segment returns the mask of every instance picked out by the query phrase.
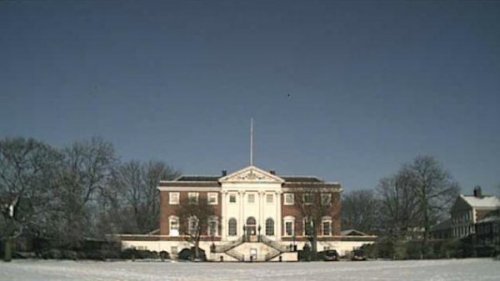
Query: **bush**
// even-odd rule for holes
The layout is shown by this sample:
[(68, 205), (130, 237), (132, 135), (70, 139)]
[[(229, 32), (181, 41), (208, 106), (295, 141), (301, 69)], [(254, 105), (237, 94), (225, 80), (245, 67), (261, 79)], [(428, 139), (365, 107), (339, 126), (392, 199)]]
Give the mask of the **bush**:
[(61, 251), (58, 249), (48, 249), (50, 250), (46, 250), (41, 253), (41, 257), (44, 259), (62, 259), (63, 256)]
[[(181, 250), (178, 254), (178, 259), (183, 260), (194, 260), (194, 256), (195, 250), (193, 246), (191, 249), (185, 248)], [(201, 261), (206, 261), (206, 257), (205, 252), (203, 249), (199, 248), (199, 253), (200, 257), (199, 257)]]
[(162, 261), (163, 260), (170, 259), (170, 256), (168, 252), (166, 251), (161, 251), (159, 254), (159, 255)]

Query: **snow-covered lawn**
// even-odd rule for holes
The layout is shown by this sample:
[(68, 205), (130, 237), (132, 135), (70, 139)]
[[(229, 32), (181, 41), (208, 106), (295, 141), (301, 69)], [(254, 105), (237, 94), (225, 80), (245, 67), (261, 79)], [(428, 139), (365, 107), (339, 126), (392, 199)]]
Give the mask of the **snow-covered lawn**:
[(465, 259), (461, 260), (396, 261), (339, 262), (285, 263), (207, 263), (159, 262), (112, 262), (21, 260), (17, 260), (10, 263), (0, 262), (0, 280), (10, 281), (23, 280), (36, 281), (49, 280), (90, 280), (94, 281), (127, 280), (240, 280), (281, 280), (292, 281), (305, 280), (309, 281), (318, 280), (405, 280), (409, 281), (434, 280), (473, 280), (478, 281), (491, 280), (500, 281), (500, 261), (495, 261), (488, 259)]

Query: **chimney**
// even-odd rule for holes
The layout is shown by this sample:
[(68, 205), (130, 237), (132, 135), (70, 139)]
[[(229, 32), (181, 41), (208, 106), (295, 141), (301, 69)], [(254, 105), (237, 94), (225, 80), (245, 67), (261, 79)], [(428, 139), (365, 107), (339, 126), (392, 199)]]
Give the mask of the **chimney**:
[(227, 170), (222, 170), (222, 177), (227, 176)]
[(269, 172), (271, 173), (269, 174), (276, 175), (276, 171), (274, 170), (270, 170)]
[(473, 191), (474, 197), (481, 198), (482, 198), (482, 191), (480, 186), (478, 185), (479, 186), (475, 186)]

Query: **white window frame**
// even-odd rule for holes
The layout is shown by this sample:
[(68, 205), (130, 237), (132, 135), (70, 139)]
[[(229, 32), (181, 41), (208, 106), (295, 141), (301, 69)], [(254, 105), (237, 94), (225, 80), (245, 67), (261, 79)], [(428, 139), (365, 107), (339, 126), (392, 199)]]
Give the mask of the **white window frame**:
[[(218, 193), (213, 192), (209, 192), (207, 195), (207, 203), (210, 205), (218, 205)], [(211, 199), (215, 199), (212, 201), (211, 203)]]
[[(275, 228), (275, 220), (272, 218), (270, 217), (266, 219), (265, 222), (264, 232), (266, 236), (275, 236), (276, 233)], [(268, 225), (268, 222), (271, 222), (272, 226)], [(273, 233), (268, 234), (269, 231)], [(269, 226), (271, 227), (268, 227)]]
[[(283, 218), (284, 231), (283, 236), (288, 237), (294, 236), (295, 232), (295, 218), (291, 216), (288, 216)], [(287, 233), (287, 226), (286, 228), (287, 223), (291, 223), (291, 235)]]
[(199, 193), (197, 192), (189, 192), (188, 194), (188, 198), (189, 204), (192, 204), (197, 205), (199, 201)]
[(195, 233), (197, 230), (199, 223), (199, 219), (197, 217), (193, 216), (188, 219), (188, 233), (191, 235), (195, 235)]
[[(169, 236), (179, 236), (180, 232), (179, 233), (180, 228), (180, 224), (179, 217), (175, 216), (170, 216), (169, 219)], [(175, 226), (174, 222), (176, 222), (176, 228), (173, 228), (174, 224)]]
[(178, 192), (169, 192), (169, 204), (172, 205), (178, 205), (180, 200), (180, 193)]
[(272, 193), (268, 193), (264, 196), (266, 196), (266, 203), (269, 204), (273, 204), (274, 202), (274, 194)]
[[(303, 236), (308, 236), (312, 235), (307, 233), (307, 229), (306, 224), (308, 224), (312, 226), (313, 228), (317, 227), (315, 226), (313, 220), (311, 218), (305, 217), (304, 217), (302, 221), (303, 231)], [(314, 231), (313, 229), (312, 231)]]
[[(304, 205), (312, 205), (314, 201), (314, 195), (316, 194), (310, 193), (303, 193), (302, 196), (302, 201)], [(308, 197), (310, 197), (310, 202), (307, 202), (306, 199)]]
[[(332, 218), (328, 216), (326, 216), (322, 218), (321, 223), (321, 236), (332, 236), (333, 234), (333, 225)], [(324, 223), (329, 223), (329, 226), (330, 230), (329, 234), (325, 234)]]
[[(230, 218), (228, 221), (228, 236), (233, 237), (238, 235), (238, 222), (236, 218)], [(234, 220), (235, 224), (234, 233), (231, 232), (231, 229), (230, 224), (231, 220)]]
[(332, 204), (332, 194), (330, 193), (321, 193), (321, 202), (322, 206), (331, 206)]
[[(252, 204), (254, 204), (256, 201), (256, 197), (254, 193), (249, 193), (247, 196), (247, 203)], [(250, 199), (251, 197), (252, 199), (252, 200)]]
[(292, 193), (284, 193), (284, 205), (294, 205), (294, 194)]
[[(208, 220), (208, 225), (207, 234), (210, 236), (218, 236), (219, 230), (218, 232), (219, 221), (217, 216), (211, 216)], [(211, 224), (214, 223), (215, 223), (215, 230), (213, 234), (211, 232)]]

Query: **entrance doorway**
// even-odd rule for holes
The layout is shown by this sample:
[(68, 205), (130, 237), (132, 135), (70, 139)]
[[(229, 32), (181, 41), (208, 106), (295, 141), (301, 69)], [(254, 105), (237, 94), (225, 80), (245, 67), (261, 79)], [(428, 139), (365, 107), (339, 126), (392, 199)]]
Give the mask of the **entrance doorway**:
[(248, 217), (246, 223), (246, 234), (250, 239), (251, 240), (255, 237), (257, 232), (256, 231), (256, 219), (253, 217)]

